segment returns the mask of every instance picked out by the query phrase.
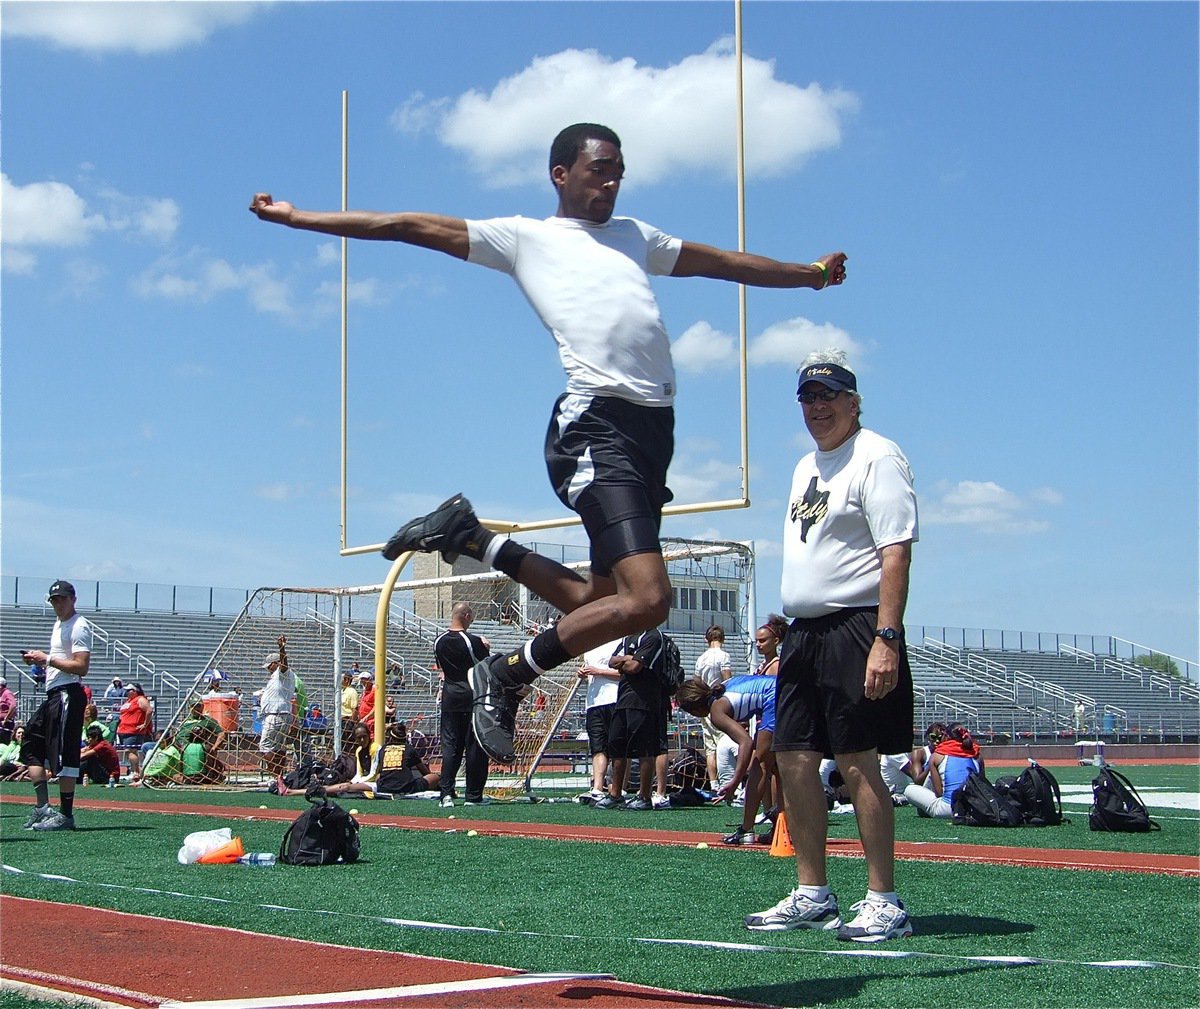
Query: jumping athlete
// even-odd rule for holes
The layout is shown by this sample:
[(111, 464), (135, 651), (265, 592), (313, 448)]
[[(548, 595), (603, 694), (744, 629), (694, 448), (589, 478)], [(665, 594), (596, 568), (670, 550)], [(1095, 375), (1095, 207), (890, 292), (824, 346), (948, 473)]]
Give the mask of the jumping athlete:
[(562, 612), (563, 618), (515, 651), (478, 663), (472, 671), (474, 735), (494, 760), (512, 763), (515, 714), (521, 688), (543, 673), (607, 641), (660, 625), (668, 615), (672, 593), (659, 540), (662, 507), (673, 498), (665, 482), (673, 451), (675, 377), (667, 334), (648, 276), (706, 277), (762, 287), (819, 289), (844, 283), (846, 255), (837, 251), (808, 264), (792, 263), (680, 240), (636, 219), (612, 216), (625, 168), (619, 137), (608, 127), (583, 122), (563, 129), (551, 146), (548, 171), (559, 201), (555, 215), (542, 221), (518, 217), (471, 221), (428, 213), (304, 212), (263, 192), (255, 195), (249, 209), (261, 219), (299, 229), (351, 238), (396, 241), (432, 249), (512, 275), (555, 341), (569, 381), (555, 405), (544, 445), (549, 475), (560, 501), (579, 515), (590, 541), (590, 575), (581, 575), (483, 527), (462, 494), (397, 530), (382, 553), (391, 560), (408, 551), (439, 552), (450, 562), (460, 554), (482, 561), (521, 583)]

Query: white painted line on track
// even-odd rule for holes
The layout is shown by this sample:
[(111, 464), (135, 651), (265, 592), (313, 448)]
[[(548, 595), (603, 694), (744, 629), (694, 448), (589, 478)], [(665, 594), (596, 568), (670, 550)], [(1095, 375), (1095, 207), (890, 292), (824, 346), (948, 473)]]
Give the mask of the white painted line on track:
[(328, 993), (316, 993), (303, 995), (181, 1002), (177, 1001), (163, 1001), (158, 1009), (288, 1009), (307, 1006), (409, 998), (420, 996), (493, 991), (504, 989), (565, 981), (594, 980), (616, 980), (612, 974), (571, 973), (545, 973), (487, 977), (457, 981)]
[(614, 941), (649, 945), (688, 946), (695, 948), (759, 953), (825, 956), (855, 956), (879, 958), (919, 958), (968, 963), (1004, 965), (1060, 965), (1102, 968), (1179, 969), (1200, 974), (1200, 966), (1148, 960), (1124, 959), (1105, 961), (1077, 961), (1043, 957), (1000, 957), (984, 955), (962, 955), (914, 950), (868, 948), (818, 949), (711, 940), (653, 937), (579, 935), (501, 929), (417, 920), (391, 918), (326, 909), (298, 908), (272, 904), (247, 904), (223, 898), (115, 884), (76, 880), (65, 876), (30, 872), (5, 864), (0, 864), (0, 871), (70, 884), (207, 901), (308, 916), (319, 915), (401, 927), (460, 932), (464, 931), (495, 936), (592, 943)]

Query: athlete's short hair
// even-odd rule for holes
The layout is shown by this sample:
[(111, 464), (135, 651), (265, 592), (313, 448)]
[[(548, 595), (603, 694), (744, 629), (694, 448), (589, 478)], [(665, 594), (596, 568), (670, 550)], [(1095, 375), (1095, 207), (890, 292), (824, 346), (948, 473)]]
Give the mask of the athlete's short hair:
[(706, 641), (710, 643), (716, 641), (723, 643), (725, 640), (725, 633), (722, 627), (714, 624), (708, 628), (705, 634)]
[(549, 158), (549, 172), (559, 165), (569, 168), (574, 165), (588, 140), (599, 140), (609, 142), (620, 148), (621, 142), (617, 134), (611, 129), (603, 125), (592, 123), (576, 123), (561, 130), (552, 143)]

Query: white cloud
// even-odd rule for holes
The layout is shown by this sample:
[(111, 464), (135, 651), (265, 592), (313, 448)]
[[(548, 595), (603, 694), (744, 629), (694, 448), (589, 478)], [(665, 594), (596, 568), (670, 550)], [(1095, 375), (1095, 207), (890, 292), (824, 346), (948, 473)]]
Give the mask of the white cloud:
[[(593, 50), (570, 49), (534, 59), (527, 68), (497, 83), (488, 94), (474, 89), (451, 100), (412, 95), (392, 116), (393, 126), (410, 133), (433, 127), (444, 144), (462, 153), (488, 186), (501, 187), (546, 182), (548, 139), (566, 124), (580, 121), (607, 122), (620, 132), (633, 184), (658, 181), (677, 169), (696, 174), (714, 170), (731, 179), (735, 172), (735, 55), (728, 39), (668, 67), (641, 66), (633, 58), (614, 59)], [(858, 97), (842, 89), (827, 90), (815, 83), (803, 88), (776, 78), (774, 61), (744, 57), (745, 124), (748, 177), (770, 177), (796, 170), (811, 154), (840, 145), (843, 121), (858, 109)]]
[(216, 31), (227, 26), (241, 24), (269, 5), (265, 3), (217, 2), (165, 3), (131, 2), (74, 2), (34, 3), (5, 3), (0, 29), (5, 36), (33, 39), (60, 48), (99, 53), (131, 51), (142, 55), (168, 52), (203, 42)]
[[(128, 196), (110, 188), (102, 190), (96, 198), (97, 207), (68, 184), (54, 181), (33, 182), (27, 185), (17, 185), (6, 175), (0, 175), (0, 206), (3, 210), (0, 231), (4, 246), (4, 268), (9, 272), (32, 273), (37, 265), (36, 247), (73, 247), (87, 244), (98, 234), (106, 232), (122, 233), (134, 238), (162, 243), (173, 237), (179, 222), (179, 206), (169, 198)], [(84, 270), (94, 283), (99, 267)], [(82, 285), (88, 278), (77, 272), (76, 278)]]
[(255, 491), (257, 497), (270, 501), (283, 502), (293, 499), (299, 495), (299, 488), (285, 482), (279, 482), (260, 486)]
[(1047, 531), (1051, 523), (1030, 506), (1055, 506), (1063, 501), (1061, 493), (1048, 488), (1037, 489), (1024, 498), (992, 481), (967, 481), (951, 484), (944, 481), (935, 486), (933, 496), (920, 502), (920, 517), (923, 525), (967, 525), (986, 533), (1035, 534)]
[(686, 372), (695, 373), (736, 365), (737, 359), (737, 341), (735, 337), (715, 329), (708, 322), (700, 321), (689, 327), (672, 345), (672, 357), (677, 367)]
[(797, 369), (810, 352), (834, 346), (839, 347), (845, 351), (853, 368), (861, 357), (864, 348), (846, 332), (830, 323), (818, 324), (802, 317), (796, 317), (772, 325), (750, 341), (747, 354), (752, 365), (784, 365)]
[(707, 457), (706, 453), (700, 456), (685, 449), (677, 454), (668, 472), (668, 485), (674, 494), (676, 503), (691, 504), (721, 500), (732, 500), (740, 495), (741, 477), (741, 468), (739, 464)]
[(37, 182), (22, 186), (14, 184), (6, 174), (0, 174), (0, 196), (2, 211), (2, 234), (5, 245), (21, 247), (36, 246), (74, 246), (86, 243), (91, 233), (105, 227), (103, 217), (88, 213), (85, 200), (68, 185), (58, 182)]

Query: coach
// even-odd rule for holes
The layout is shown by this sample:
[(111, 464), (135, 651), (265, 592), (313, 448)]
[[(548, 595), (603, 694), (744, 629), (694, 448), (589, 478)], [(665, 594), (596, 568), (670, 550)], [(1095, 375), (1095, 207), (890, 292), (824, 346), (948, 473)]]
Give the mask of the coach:
[[(861, 426), (861, 397), (843, 352), (831, 349), (810, 356), (800, 370), (798, 394), (807, 428), (818, 449), (801, 459), (794, 473), (784, 531), (782, 598), (784, 612), (793, 619), (782, 646), (777, 688), (777, 721), (774, 745), (797, 862), (799, 888), (770, 910), (745, 919), (748, 928), (769, 930), (804, 927), (837, 930), (838, 939), (873, 942), (912, 935), (912, 924), (894, 886), (894, 818), (892, 800), (881, 776), (878, 754), (908, 751), (913, 741), (913, 687), (902, 633), (912, 545), (918, 538), (917, 508), (910, 465), (896, 444)], [(851, 793), (867, 865), (867, 897), (852, 906), (856, 916), (844, 923), (825, 874), (826, 804), (818, 767), (824, 753), (833, 755)]]

